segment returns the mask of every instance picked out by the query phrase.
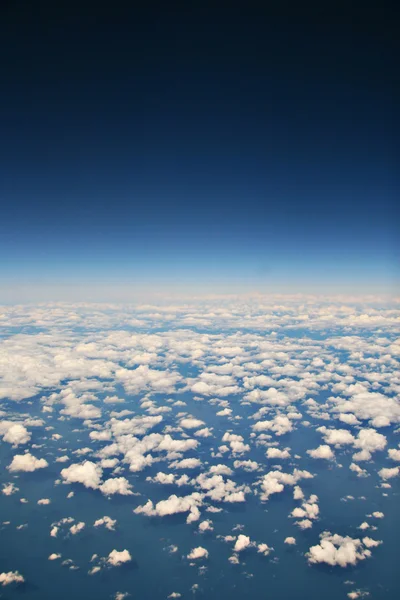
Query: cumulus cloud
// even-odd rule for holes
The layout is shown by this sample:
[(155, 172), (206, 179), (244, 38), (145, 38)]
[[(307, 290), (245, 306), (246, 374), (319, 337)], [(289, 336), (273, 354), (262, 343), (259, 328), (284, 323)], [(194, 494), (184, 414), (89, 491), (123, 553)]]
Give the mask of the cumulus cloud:
[(23, 583), (25, 580), (23, 576), (17, 571), (10, 571), (8, 572), (4, 572), (0, 573), (0, 583), (3, 587), (4, 586), (14, 583)]
[(252, 545), (252, 543), (249, 537), (242, 534), (240, 534), (237, 539), (234, 546), (234, 552), (240, 552)]
[(315, 459), (319, 459), (334, 460), (335, 456), (332, 450), (329, 445), (321, 445), (315, 449), (307, 450), (307, 452), (311, 457)]
[(133, 494), (131, 485), (126, 478), (123, 477), (113, 478), (108, 479), (98, 487), (105, 496), (109, 496), (117, 494), (124, 495), (131, 495)]
[(354, 565), (359, 561), (371, 556), (371, 552), (360, 539), (354, 539), (348, 536), (343, 536), (336, 534), (332, 534), (329, 532), (325, 532), (320, 535), (321, 540), (319, 544), (311, 547), (306, 555), (310, 564), (322, 563), (326, 563), (332, 566), (337, 566), (345, 567), (349, 565)]
[(129, 551), (125, 549), (121, 551), (117, 551), (116, 549), (113, 549), (109, 554), (107, 558), (107, 563), (112, 566), (119, 566), (126, 563), (131, 561), (132, 559), (131, 555)]
[(96, 520), (94, 523), (94, 527), (104, 526), (108, 529), (110, 530), (114, 530), (116, 525), (117, 521), (113, 519), (108, 516), (105, 516)]
[(7, 468), (11, 472), (19, 472), (17, 471), (31, 472), (48, 467), (48, 463), (44, 458), (39, 459), (28, 452), (25, 454), (19, 455), (15, 455), (11, 463)]
[(95, 489), (99, 488), (101, 482), (102, 472), (101, 466), (90, 461), (85, 461), (82, 463), (71, 464), (68, 468), (64, 468), (61, 472), (61, 475), (65, 483), (80, 483), (88, 488)]
[(208, 558), (209, 552), (208, 554), (208, 550), (200, 546), (197, 547), (192, 549), (190, 553), (186, 556), (190, 560), (195, 560), (203, 558)]
[(296, 543), (296, 539), (293, 537), (290, 536), (285, 538), (284, 543), (290, 545), (295, 545)]
[(3, 441), (7, 442), (11, 444), (15, 447), (25, 444), (29, 442), (31, 438), (31, 433), (27, 430), (25, 426), (20, 423), (16, 423), (4, 421), (0, 421), (0, 435), (3, 435)]

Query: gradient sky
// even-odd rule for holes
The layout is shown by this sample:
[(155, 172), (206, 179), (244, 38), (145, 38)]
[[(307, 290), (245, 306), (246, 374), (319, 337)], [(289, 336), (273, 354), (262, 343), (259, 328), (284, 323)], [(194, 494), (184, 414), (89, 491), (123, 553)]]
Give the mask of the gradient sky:
[(205, 5), (177, 12), (166, 8), (146, 13), (63, 9), (63, 3), (42, 2), (40, 10), (19, 1), (2, 4), (0, 19), (1, 78), (0, 201), (1, 292), (7, 300), (6, 289), (53, 288), (100, 282), (134, 285), (191, 285), (213, 288), (221, 284), (258, 289), (393, 290), (398, 272), (396, 236), (399, 210), (395, 207), (394, 122), (394, 26), (382, 26), (384, 15), (371, 10), (330, 19), (331, 26), (323, 25), (323, 15), (292, 14), (292, 23), (273, 15), (207, 9)]

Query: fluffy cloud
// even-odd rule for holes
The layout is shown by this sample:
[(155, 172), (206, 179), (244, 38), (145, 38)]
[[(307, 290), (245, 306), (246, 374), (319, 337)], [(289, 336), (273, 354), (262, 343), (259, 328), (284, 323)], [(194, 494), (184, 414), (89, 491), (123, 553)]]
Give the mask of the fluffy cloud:
[(359, 560), (363, 560), (371, 556), (370, 550), (364, 546), (362, 541), (358, 539), (354, 539), (348, 536), (344, 537), (340, 535), (327, 532), (323, 532), (320, 537), (321, 539), (320, 544), (310, 547), (309, 551), (306, 555), (310, 564), (322, 563), (326, 563), (332, 566), (337, 566), (345, 567), (349, 565), (355, 565)]
[(315, 459), (319, 459), (334, 460), (335, 456), (332, 450), (329, 445), (320, 445), (318, 448), (309, 450), (307, 452), (311, 457)]
[(15, 423), (7, 421), (0, 421), (0, 435), (3, 435), (3, 441), (7, 442), (11, 444), (15, 447), (28, 443), (31, 438), (31, 433), (27, 430), (25, 426), (19, 423)]
[(242, 534), (240, 534), (237, 539), (234, 546), (234, 552), (240, 552), (252, 545), (252, 543), (249, 537)]
[(121, 551), (117, 551), (116, 549), (113, 549), (109, 554), (107, 558), (107, 563), (112, 566), (119, 566), (126, 563), (131, 561), (132, 559), (131, 555), (129, 551), (125, 549)]
[(99, 486), (100, 491), (106, 496), (118, 494), (123, 495), (129, 495), (133, 494), (131, 485), (126, 478), (122, 477), (114, 478), (107, 479), (104, 483)]
[(171, 495), (167, 500), (163, 500), (154, 505), (150, 499), (144, 506), (138, 506), (134, 511), (135, 514), (143, 514), (147, 516), (167, 516), (175, 514), (188, 512), (197, 515), (198, 508), (202, 503), (202, 495), (196, 492), (187, 496), (179, 497), (175, 495)]
[(104, 526), (108, 529), (110, 530), (114, 530), (117, 522), (118, 521), (114, 520), (108, 516), (105, 516), (96, 520), (94, 523), (94, 527)]
[(21, 455), (15, 455), (11, 463), (7, 468), (11, 472), (19, 472), (17, 471), (31, 472), (48, 467), (48, 463), (44, 458), (39, 459), (34, 456), (28, 452), (28, 453)]
[(260, 480), (261, 490), (261, 494), (260, 498), (264, 501), (269, 499), (270, 495), (280, 493), (284, 490), (285, 485), (294, 486), (299, 480), (312, 478), (314, 476), (307, 471), (295, 469), (292, 474), (282, 472), (278, 470), (272, 471), (263, 476), (264, 477)]
[(208, 558), (209, 552), (208, 554), (208, 550), (200, 546), (197, 547), (192, 549), (190, 553), (186, 556), (190, 560), (195, 560), (203, 558)]
[(257, 421), (252, 427), (253, 431), (258, 432), (266, 431), (270, 431), (274, 432), (277, 436), (281, 436), (293, 430), (293, 425), (291, 420), (285, 415), (277, 415), (271, 420)]
[(85, 461), (82, 463), (75, 463), (66, 468), (61, 471), (61, 475), (65, 482), (66, 483), (82, 483), (86, 488), (96, 489), (100, 486), (102, 474), (102, 469), (99, 465), (89, 461)]
[(23, 583), (25, 580), (23, 576), (17, 571), (12, 572), (11, 570), (10, 572), (6, 572), (0, 573), (0, 583), (3, 587), (4, 586), (14, 583)]

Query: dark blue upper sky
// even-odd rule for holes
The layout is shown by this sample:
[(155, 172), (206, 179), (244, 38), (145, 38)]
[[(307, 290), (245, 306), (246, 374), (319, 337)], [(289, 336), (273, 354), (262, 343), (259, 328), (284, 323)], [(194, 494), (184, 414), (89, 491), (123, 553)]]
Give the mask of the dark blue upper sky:
[(152, 280), (249, 281), (267, 286), (292, 281), (294, 286), (307, 282), (318, 285), (351, 283), (366, 287), (390, 286), (397, 273), (394, 141), (395, 30), (384, 7), (333, 15), (291, 13), (290, 21), (280, 15), (208, 8), (204, 5), (177, 10), (171, 7), (119, 13), (117, 9), (41, 2), (41, 8), (19, 1), (2, 4), (0, 21), (1, 77), (0, 251), (3, 258), (0, 275), (6, 281)]

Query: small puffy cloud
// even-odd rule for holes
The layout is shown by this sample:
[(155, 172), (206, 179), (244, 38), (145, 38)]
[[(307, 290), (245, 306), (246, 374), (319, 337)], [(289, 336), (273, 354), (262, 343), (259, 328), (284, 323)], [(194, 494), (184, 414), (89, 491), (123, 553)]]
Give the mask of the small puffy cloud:
[(6, 572), (0, 573), (0, 583), (3, 587), (4, 586), (14, 583), (23, 583), (25, 580), (23, 576), (17, 571), (8, 571), (10, 572)]
[(15, 486), (16, 485), (12, 482), (11, 482), (7, 484), (3, 484), (2, 493), (7, 496), (9, 496), (19, 491), (19, 488)]
[(38, 505), (49, 505), (51, 502), (51, 500), (47, 498), (41, 498), (43, 499), (39, 499), (37, 502)]
[(16, 472), (21, 471), (28, 472), (32, 472), (36, 470), (48, 467), (48, 463), (44, 458), (39, 459), (34, 456), (28, 452), (28, 453), (20, 455), (15, 455), (11, 463), (7, 468), (11, 472)]
[(242, 551), (252, 545), (252, 543), (249, 537), (242, 534), (240, 534), (237, 539), (234, 546), (234, 552), (238, 552)]
[(392, 468), (382, 468), (382, 469), (378, 471), (379, 476), (383, 479), (385, 480), (393, 478), (398, 476), (400, 472), (400, 467), (394, 467)]
[(356, 425), (360, 424), (360, 422), (354, 414), (350, 413), (340, 413), (338, 419), (342, 422), (348, 425)]
[(320, 537), (321, 539), (320, 544), (310, 547), (309, 551), (306, 555), (310, 564), (325, 563), (333, 566), (337, 565), (343, 567), (350, 565), (354, 565), (359, 561), (371, 556), (371, 552), (363, 543), (360, 539), (354, 539), (348, 536), (344, 537), (340, 535), (327, 532), (323, 532)]
[(268, 500), (270, 495), (283, 492), (285, 485), (294, 486), (299, 480), (313, 478), (312, 474), (305, 470), (294, 469), (293, 474), (285, 473), (279, 470), (270, 471), (270, 472), (263, 476), (260, 482), (261, 488), (261, 500), (263, 501)]
[(135, 514), (143, 514), (147, 516), (167, 516), (185, 512), (194, 513), (197, 517), (198, 507), (202, 502), (202, 495), (195, 491), (193, 494), (186, 496), (181, 496), (171, 495), (167, 500), (163, 500), (154, 505), (152, 501), (150, 500), (144, 505), (137, 507), (134, 511)]
[(186, 429), (196, 429), (206, 424), (202, 421), (202, 420), (191, 417), (187, 417), (189, 418), (182, 418), (180, 422), (180, 426)]
[(294, 537), (290, 537), (290, 536), (285, 538), (284, 543), (290, 545), (295, 545), (296, 543), (296, 539)]
[(197, 547), (192, 549), (190, 553), (186, 557), (190, 560), (194, 560), (204, 558), (208, 558), (209, 552), (208, 554), (208, 550), (200, 546)]
[[(13, 445), (14, 447), (28, 443), (31, 438), (31, 434), (22, 424), (18, 423), (10, 423), (8, 427), (3, 436), (3, 441), (7, 442)], [(1, 428), (0, 429), (0, 433), (2, 433)]]
[(271, 420), (259, 421), (252, 426), (253, 431), (258, 432), (266, 431), (270, 431), (274, 432), (277, 436), (281, 436), (293, 430), (293, 425), (291, 420), (285, 415), (277, 415)]
[(129, 551), (125, 549), (121, 551), (118, 551), (114, 549), (109, 554), (107, 558), (107, 563), (112, 566), (119, 566), (126, 563), (131, 561), (132, 559), (131, 555)]
[(198, 528), (200, 532), (213, 531), (212, 521), (208, 520), (204, 520), (206, 521), (202, 521), (199, 525)]
[(179, 461), (175, 461), (169, 464), (171, 468), (180, 469), (192, 469), (200, 467), (202, 463), (199, 459), (195, 458), (187, 458)]
[(329, 445), (320, 445), (318, 448), (309, 450), (307, 452), (312, 458), (317, 459), (321, 459), (332, 460), (336, 457), (335, 456), (332, 450)]
[(271, 447), (269, 449), (268, 447), (266, 454), (267, 458), (274, 459), (286, 459), (290, 458), (290, 455), (289, 448), (285, 448), (284, 450), (280, 450), (279, 448)]
[(61, 554), (53, 553), (49, 555), (48, 560), (53, 561), (58, 559), (61, 558)]
[(123, 495), (132, 495), (131, 485), (127, 479), (123, 477), (119, 477), (117, 478), (113, 478), (107, 479), (104, 483), (99, 486), (99, 490), (106, 496), (118, 494)]
[(388, 451), (388, 455), (391, 460), (398, 462), (400, 462), (400, 450), (396, 449), (389, 449)]
[(89, 461), (85, 461), (82, 463), (71, 464), (69, 467), (62, 470), (61, 475), (65, 482), (66, 483), (82, 483), (86, 488), (97, 489), (101, 485), (102, 469), (99, 465)]
[(324, 426), (317, 428), (316, 430), (323, 434), (324, 441), (328, 444), (336, 447), (337, 448), (344, 445), (353, 445), (355, 441), (354, 437), (348, 430), (344, 429), (329, 429)]
[(70, 527), (70, 533), (73, 535), (75, 535), (81, 531), (85, 528), (85, 524), (84, 522), (80, 522), (75, 524)]
[(212, 436), (212, 428), (205, 427), (207, 428), (198, 429), (194, 434), (195, 436), (200, 437), (206, 438)]
[(94, 523), (94, 527), (105, 526), (106, 528), (110, 530), (114, 530), (116, 525), (117, 521), (113, 519), (108, 516), (105, 516), (96, 520)]
[(368, 548), (376, 547), (383, 543), (379, 540), (375, 540), (369, 537), (364, 537), (362, 541), (364, 545)]
[(261, 543), (257, 545), (257, 552), (263, 554), (264, 556), (268, 556), (273, 549), (269, 547), (266, 543)]
[(244, 469), (245, 471), (250, 472), (255, 471), (259, 469), (259, 465), (257, 462), (250, 460), (236, 460), (235, 459), (234, 464), (235, 469), (240, 468)]
[(384, 513), (380, 511), (374, 511), (372, 514), (373, 517), (376, 518), (380, 519), (384, 518)]

